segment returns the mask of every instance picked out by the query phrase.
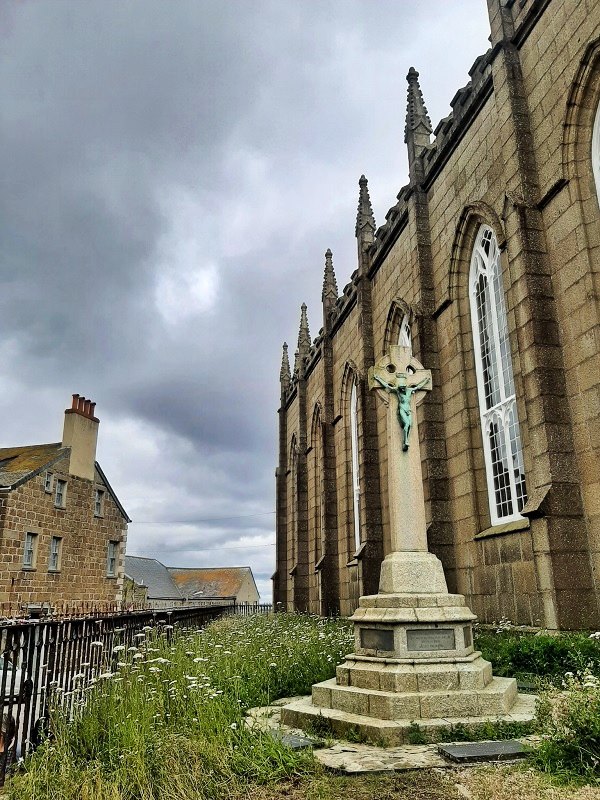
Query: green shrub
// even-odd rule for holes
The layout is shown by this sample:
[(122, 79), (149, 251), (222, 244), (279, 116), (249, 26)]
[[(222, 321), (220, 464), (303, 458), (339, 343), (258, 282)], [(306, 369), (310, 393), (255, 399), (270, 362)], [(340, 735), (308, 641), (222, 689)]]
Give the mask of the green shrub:
[(588, 671), (575, 676), (567, 673), (562, 689), (554, 688), (542, 694), (538, 704), (537, 719), (543, 738), (534, 755), (537, 766), (547, 772), (567, 778), (579, 777), (591, 782), (600, 782), (600, 681)]
[(534, 680), (547, 679), (560, 683), (566, 671), (576, 672), (586, 669), (593, 674), (600, 676), (600, 641), (585, 634), (565, 634), (555, 635), (540, 633), (535, 635), (508, 629), (500, 631), (478, 631), (475, 638), (475, 647), (481, 651), (484, 658), (492, 662), (495, 675), (502, 676), (534, 678)]

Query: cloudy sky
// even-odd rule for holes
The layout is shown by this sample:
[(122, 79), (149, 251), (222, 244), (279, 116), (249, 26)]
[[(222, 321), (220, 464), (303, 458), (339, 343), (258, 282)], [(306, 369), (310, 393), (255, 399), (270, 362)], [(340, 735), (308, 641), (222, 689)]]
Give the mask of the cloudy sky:
[(64, 411), (74, 391), (94, 400), (101, 420), (98, 458), (131, 517), (128, 553), (156, 557), (171, 566), (252, 565), (263, 598), (270, 601), (274, 553), (274, 479), (281, 342), (296, 346), (300, 302), (308, 302), (312, 336), (318, 333), (324, 250), (331, 247), (340, 289), (356, 266), (354, 227), (359, 175), (367, 175), (378, 225), (408, 177), (403, 135), (408, 67), (417, 67), (433, 125), (449, 112), (449, 100), (468, 80), (468, 67), (488, 47), (486, 0), (4, 0), (0, 4), (0, 334), (2, 342), (0, 365), (0, 446), (60, 440)]

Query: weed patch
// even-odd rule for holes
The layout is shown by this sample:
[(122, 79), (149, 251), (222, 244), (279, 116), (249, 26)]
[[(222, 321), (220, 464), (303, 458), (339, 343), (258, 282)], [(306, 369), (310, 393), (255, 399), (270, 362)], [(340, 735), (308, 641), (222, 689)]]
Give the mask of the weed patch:
[(311, 754), (295, 752), (267, 734), (248, 730), (243, 723), (244, 712), (251, 706), (267, 705), (279, 697), (307, 693), (313, 682), (332, 678), (336, 665), (352, 647), (351, 625), (338, 621), (321, 620), (307, 616), (278, 614), (274, 616), (229, 617), (200, 630), (178, 635), (171, 644), (148, 630), (136, 647), (115, 646), (115, 671), (97, 676), (93, 684), (74, 693), (69, 714), (57, 706), (51, 714), (49, 739), (26, 761), (21, 772), (10, 779), (5, 789), (10, 800), (138, 800), (217, 800), (242, 795), (249, 784), (265, 784), (291, 776), (307, 776), (315, 768)]

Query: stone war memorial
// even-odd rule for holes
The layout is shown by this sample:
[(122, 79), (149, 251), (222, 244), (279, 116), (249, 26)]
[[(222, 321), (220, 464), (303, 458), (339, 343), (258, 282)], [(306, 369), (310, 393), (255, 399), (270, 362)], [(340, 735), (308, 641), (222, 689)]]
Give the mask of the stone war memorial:
[(394, 346), (369, 371), (369, 387), (386, 406), (388, 483), (392, 532), (392, 548), (382, 563), (378, 594), (360, 597), (359, 606), (351, 618), (355, 631), (355, 650), (337, 670), (336, 678), (312, 686), (312, 697), (296, 701), (282, 709), (282, 721), (290, 726), (312, 726), (317, 718), (325, 718), (333, 730), (342, 734), (350, 729), (388, 745), (405, 743), (412, 724), (417, 722), (421, 728), (438, 730), (458, 724), (473, 725), (487, 720), (526, 721), (534, 717), (535, 697), (518, 694), (515, 679), (493, 677), (491, 665), (474, 649), (472, 627), (475, 617), (462, 595), (449, 594), (441, 561), (428, 550), (416, 410), (431, 385), (431, 374), (411, 354), (410, 347)]
[[(357, 650), (390, 637), (392, 628), (374, 622), (380, 603), (360, 598), (422, 594), (411, 580), (438, 581), (446, 614), (467, 614), (467, 606), (484, 625), (504, 620), (532, 629), (593, 631), (600, 629), (600, 44), (600, 4), (591, 0), (486, 0), (490, 26), (489, 49), (476, 58), (443, 119), (432, 125), (418, 71), (408, 65), (404, 136), (409, 173), (377, 226), (365, 175), (358, 179), (358, 205), (355, 223), (356, 257), (338, 265), (326, 243), (321, 297), (316, 334), (309, 333), (309, 309), (302, 305), (297, 343), (290, 360), (284, 344), (280, 373), (279, 452), (276, 473), (276, 560), (273, 582), (274, 603), (281, 609), (354, 618), (360, 626)], [(467, 616), (431, 635), (400, 626), (394, 631), (394, 654), (430, 635), (454, 644), (453, 655), (464, 658)], [(401, 378), (380, 366), (403, 346), (432, 374), (431, 383), (415, 364), (415, 378)], [(424, 86), (436, 82), (436, 66), (421, 64)], [(402, 433), (400, 444), (389, 441), (391, 418)], [(397, 162), (397, 154), (377, 153), (381, 165)], [(398, 466), (405, 460), (410, 470), (401, 480)], [(386, 109), (378, 108), (378, 124), (385, 124)], [(348, 276), (339, 289), (336, 273)], [(386, 607), (387, 619), (401, 612)], [(453, 605), (463, 595), (466, 606)]]

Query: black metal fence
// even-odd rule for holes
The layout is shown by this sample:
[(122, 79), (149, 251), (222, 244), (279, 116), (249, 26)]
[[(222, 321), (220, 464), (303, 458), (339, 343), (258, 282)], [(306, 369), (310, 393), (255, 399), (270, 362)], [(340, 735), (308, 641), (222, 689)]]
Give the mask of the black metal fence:
[(166, 610), (151, 610), (55, 620), (4, 622), (0, 624), (0, 786), (4, 783), (6, 772), (13, 762), (29, 753), (42, 739), (46, 729), (50, 696), (56, 697), (68, 707), (73, 701), (75, 690), (87, 685), (99, 675), (115, 666), (118, 657), (113, 648), (134, 646), (138, 638), (155, 628), (169, 639), (180, 629), (199, 627), (223, 615), (239, 613), (245, 615), (270, 612), (271, 605), (228, 604)]

